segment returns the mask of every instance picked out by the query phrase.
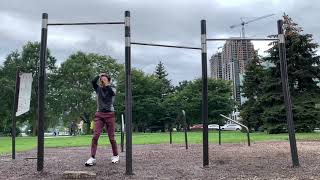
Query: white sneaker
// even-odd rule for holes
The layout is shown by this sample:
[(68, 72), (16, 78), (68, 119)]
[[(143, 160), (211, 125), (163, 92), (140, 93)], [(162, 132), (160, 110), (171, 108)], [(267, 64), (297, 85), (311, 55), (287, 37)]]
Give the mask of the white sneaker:
[(96, 164), (96, 159), (91, 157), (90, 157), (85, 164), (85, 166), (92, 166)]
[(115, 156), (112, 156), (111, 159), (112, 163), (118, 163), (119, 161), (119, 155)]

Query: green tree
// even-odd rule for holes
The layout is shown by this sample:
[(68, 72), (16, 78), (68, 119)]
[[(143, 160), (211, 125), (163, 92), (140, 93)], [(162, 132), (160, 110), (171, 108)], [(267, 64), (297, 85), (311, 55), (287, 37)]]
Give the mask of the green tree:
[[(208, 79), (208, 107), (209, 107), (208, 111), (209, 119), (210, 123), (216, 123), (220, 122), (221, 118), (220, 119), (220, 114), (229, 114), (232, 110), (234, 106), (234, 102), (231, 98), (232, 94), (231, 95), (232, 90), (231, 85), (229, 81), (221, 80)], [(174, 105), (181, 111), (182, 109), (186, 111), (187, 117), (187, 121), (188, 125), (199, 123), (202, 123), (201, 117), (202, 87), (202, 80), (198, 79), (187, 83), (183, 83), (183, 87), (181, 91), (176, 92), (172, 98), (176, 101)]]
[[(313, 42), (312, 34), (303, 34), (301, 29), (289, 16), (285, 15), (284, 16), (286, 47), (286, 52), (288, 68), (288, 73), (290, 92), (292, 97), (294, 121), (295, 121), (296, 131), (301, 132), (308, 132), (313, 131), (315, 127), (319, 124), (320, 119), (320, 115), (315, 106), (319, 101), (319, 94), (320, 90), (318, 85), (320, 77), (319, 56), (315, 54), (318, 44)], [(274, 41), (271, 48), (267, 51), (269, 55), (262, 60), (274, 65), (266, 70), (261, 87), (262, 91), (257, 98), (260, 106), (253, 107), (252, 111), (260, 113), (261, 109), (258, 108), (263, 107), (262, 117), (265, 127), (269, 133), (277, 133), (285, 131), (286, 127), (286, 116), (281, 85), (279, 56), (278, 43)], [(254, 115), (248, 118), (255, 118)]]
[[(286, 49), (288, 68), (289, 85), (292, 97), (294, 118), (297, 132), (308, 132), (313, 131), (316, 125), (320, 120), (320, 113), (315, 109), (315, 105), (319, 99), (320, 88), (316, 85), (319, 83), (320, 75), (320, 59), (318, 55), (316, 55), (316, 49), (318, 48), (318, 44), (313, 42), (312, 34), (302, 34), (302, 28), (297, 25), (288, 15), (284, 15), (285, 31), (286, 45)], [(274, 74), (275, 78), (279, 79), (280, 75), (279, 69), (280, 69), (279, 61), (275, 61), (273, 57), (277, 57), (278, 49), (272, 48), (269, 50), (270, 56), (266, 60), (275, 63), (277, 69)]]
[(60, 68), (55, 72), (51, 79), (52, 83), (49, 87), (51, 93), (48, 96), (52, 104), (49, 106), (54, 112), (53, 116), (56, 120), (54, 125), (55, 125), (62, 120), (67, 127), (72, 121), (79, 121), (81, 118), (87, 125), (87, 134), (90, 130), (90, 117), (93, 117), (97, 107), (96, 98), (92, 87), (91, 80), (97, 75), (103, 72), (108, 72), (116, 84), (120, 71), (124, 67), (117, 63), (116, 60), (108, 56), (101, 55), (90, 53), (77, 52), (77, 53), (70, 55), (66, 61), (62, 63)]
[(263, 88), (263, 84), (265, 80), (266, 71), (262, 65), (261, 66), (261, 61), (257, 55), (247, 66), (246, 69), (246, 73), (244, 77), (243, 87), (242, 88), (243, 96), (247, 98), (247, 101), (244, 102), (241, 107), (241, 111), (242, 123), (244, 123), (250, 130), (253, 129), (257, 131), (263, 124), (263, 121), (261, 116), (263, 112), (263, 108), (261, 104), (260, 97), (264, 90)]
[(171, 92), (173, 87), (172, 86), (171, 82), (168, 78), (168, 74), (163, 63), (161, 61), (157, 64), (154, 75), (160, 80), (161, 84), (159, 91), (160, 95), (162, 98), (167, 95)]
[[(17, 51), (17, 50), (12, 52), (7, 56), (1, 69), (1, 76), (0, 81), (4, 83), (3, 93), (0, 94), (1, 98), (0, 97), (3, 110), (1, 115), (0, 124), (4, 124), (6, 128), (7, 127), (11, 127), (10, 123), (11, 121), (11, 115), (14, 91), (16, 71), (18, 66), (21, 72), (25, 72), (32, 73), (33, 75), (32, 93), (31, 97), (30, 112), (27, 113), (18, 118), (17, 119), (17, 124), (19, 125), (25, 122), (29, 123), (34, 136), (36, 133), (36, 114), (37, 106), (38, 84), (38, 70), (40, 47), (40, 43), (36, 42), (29, 42), (25, 45), (24, 45), (21, 52)], [(51, 72), (55, 70), (55, 65), (56, 59), (51, 55), (50, 50), (48, 50), (47, 61), (46, 63), (47, 67), (47, 72)]]
[(168, 75), (168, 73), (166, 72), (164, 64), (160, 61), (157, 65), (156, 68), (155, 73), (158, 79), (166, 79)]
[(158, 84), (157, 82), (158, 88), (155, 89), (157, 93), (159, 99), (160, 97), (160, 102), (161, 102), (159, 107), (162, 109), (159, 111), (163, 113), (158, 113), (158, 118), (157, 116), (158, 121), (157, 125), (159, 128), (160, 126), (162, 131), (166, 131), (164, 130), (173, 123), (174, 119), (172, 116), (176, 113), (170, 108), (169, 103), (165, 103), (166, 100), (170, 95), (173, 91), (173, 87), (170, 80), (168, 78), (168, 74), (163, 63), (160, 61), (157, 65), (155, 71), (154, 75), (155, 75), (159, 82)]
[[(133, 126), (133, 130), (143, 132), (147, 130), (154, 130), (161, 129), (158, 127), (159, 123), (159, 114), (161, 114), (161, 102), (159, 96), (159, 88), (161, 84), (157, 77), (154, 75), (147, 75), (142, 70), (132, 69), (132, 97), (133, 107), (132, 111), (133, 115), (132, 118)], [(125, 73), (122, 71), (119, 78), (118, 85), (118, 94), (116, 97), (116, 108), (118, 112), (118, 119), (120, 119), (120, 114), (124, 114), (125, 86)]]

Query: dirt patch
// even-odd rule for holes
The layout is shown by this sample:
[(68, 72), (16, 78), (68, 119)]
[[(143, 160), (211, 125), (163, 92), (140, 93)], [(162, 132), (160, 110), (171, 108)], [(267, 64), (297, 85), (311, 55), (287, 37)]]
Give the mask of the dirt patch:
[(301, 167), (292, 169), (291, 164), (290, 148), (288, 142), (265, 142), (254, 144), (250, 147), (243, 144), (236, 144), (210, 145), (210, 166), (206, 168), (202, 168), (202, 145), (190, 145), (187, 151), (183, 145), (170, 145), (166, 144), (158, 145), (135, 145), (133, 148), (133, 170), (136, 175), (130, 176), (124, 175), (125, 171), (125, 153), (120, 154), (120, 164), (111, 164), (110, 158), (111, 154), (111, 147), (102, 147), (98, 148), (97, 157), (97, 165), (93, 167), (85, 167), (84, 163), (89, 156), (90, 148), (49, 148), (45, 150), (45, 170), (41, 173), (36, 172), (36, 159), (24, 159), (27, 157), (36, 157), (36, 150), (17, 154), (17, 160), (9, 160), (11, 155), (0, 156), (0, 179), (62, 179), (64, 171), (87, 171), (96, 173), (96, 179), (320, 179), (320, 142), (297, 142)]

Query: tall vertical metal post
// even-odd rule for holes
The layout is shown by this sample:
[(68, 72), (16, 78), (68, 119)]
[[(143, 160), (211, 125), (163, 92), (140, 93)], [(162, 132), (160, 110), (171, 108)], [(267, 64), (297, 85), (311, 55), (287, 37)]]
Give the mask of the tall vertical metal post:
[(281, 75), (282, 88), (283, 90), (285, 104), (286, 110), (286, 114), (287, 120), (288, 130), (290, 145), (293, 167), (297, 167), (299, 166), (299, 162), (295, 135), (295, 129), (293, 120), (292, 107), (290, 92), (288, 81), (287, 63), (286, 56), (285, 37), (283, 31), (283, 20), (278, 20), (277, 24), (278, 28), (279, 48), (280, 65)]
[(170, 138), (169, 139), (169, 143), (172, 144), (172, 125), (170, 125), (169, 130), (169, 134)]
[(129, 11), (125, 11), (125, 69), (126, 73), (125, 82), (126, 80), (125, 87), (125, 107), (126, 127), (126, 173), (127, 175), (131, 175), (133, 174), (132, 165), (132, 101), (131, 80), (131, 49), (130, 28), (130, 13)]
[(251, 131), (247, 130), (247, 138), (248, 146), (251, 146), (250, 139), (250, 132)]
[(44, 120), (45, 100), (45, 72), (47, 53), (47, 42), (48, 14), (43, 12), (42, 17), (42, 24), (41, 37), (40, 58), (39, 74), (38, 87), (38, 106), (37, 110), (38, 118), (37, 120), (38, 124), (38, 143), (37, 162), (37, 171), (41, 171), (43, 170), (44, 158)]
[(13, 104), (12, 117), (12, 128), (11, 132), (12, 138), (12, 159), (15, 159), (16, 149), (15, 151), (16, 143), (16, 115), (18, 104), (19, 95), (20, 81), (19, 72), (20, 74), (19, 67), (16, 72), (16, 78), (15, 91)]
[(124, 128), (125, 130), (124, 125), (124, 118), (122, 113), (121, 115), (121, 152), (124, 152)]
[(219, 137), (218, 141), (219, 139), (219, 145), (221, 145), (221, 127), (219, 123), (218, 135)]
[(209, 160), (208, 149), (209, 151), (208, 142), (208, 88), (207, 69), (207, 53), (206, 26), (206, 22), (205, 20), (201, 20), (201, 36), (202, 64), (202, 111), (203, 131), (203, 166), (208, 166), (209, 164)]
[(188, 142), (187, 131), (188, 129), (186, 119), (186, 114), (184, 110), (182, 110), (183, 115), (184, 127), (185, 141), (185, 146), (187, 150), (188, 148)]

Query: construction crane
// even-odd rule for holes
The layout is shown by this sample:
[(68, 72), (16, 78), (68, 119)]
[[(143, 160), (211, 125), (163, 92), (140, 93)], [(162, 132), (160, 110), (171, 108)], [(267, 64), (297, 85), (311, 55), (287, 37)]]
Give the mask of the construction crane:
[(242, 26), (241, 37), (244, 38), (245, 38), (245, 25), (259, 20), (275, 15), (276, 14), (269, 14), (264, 16), (258, 17), (256, 18), (248, 21), (244, 21), (243, 18), (239, 18), (241, 19), (241, 23), (240, 24), (236, 24), (229, 27), (232, 28), (232, 29), (238, 27), (238, 26)]

